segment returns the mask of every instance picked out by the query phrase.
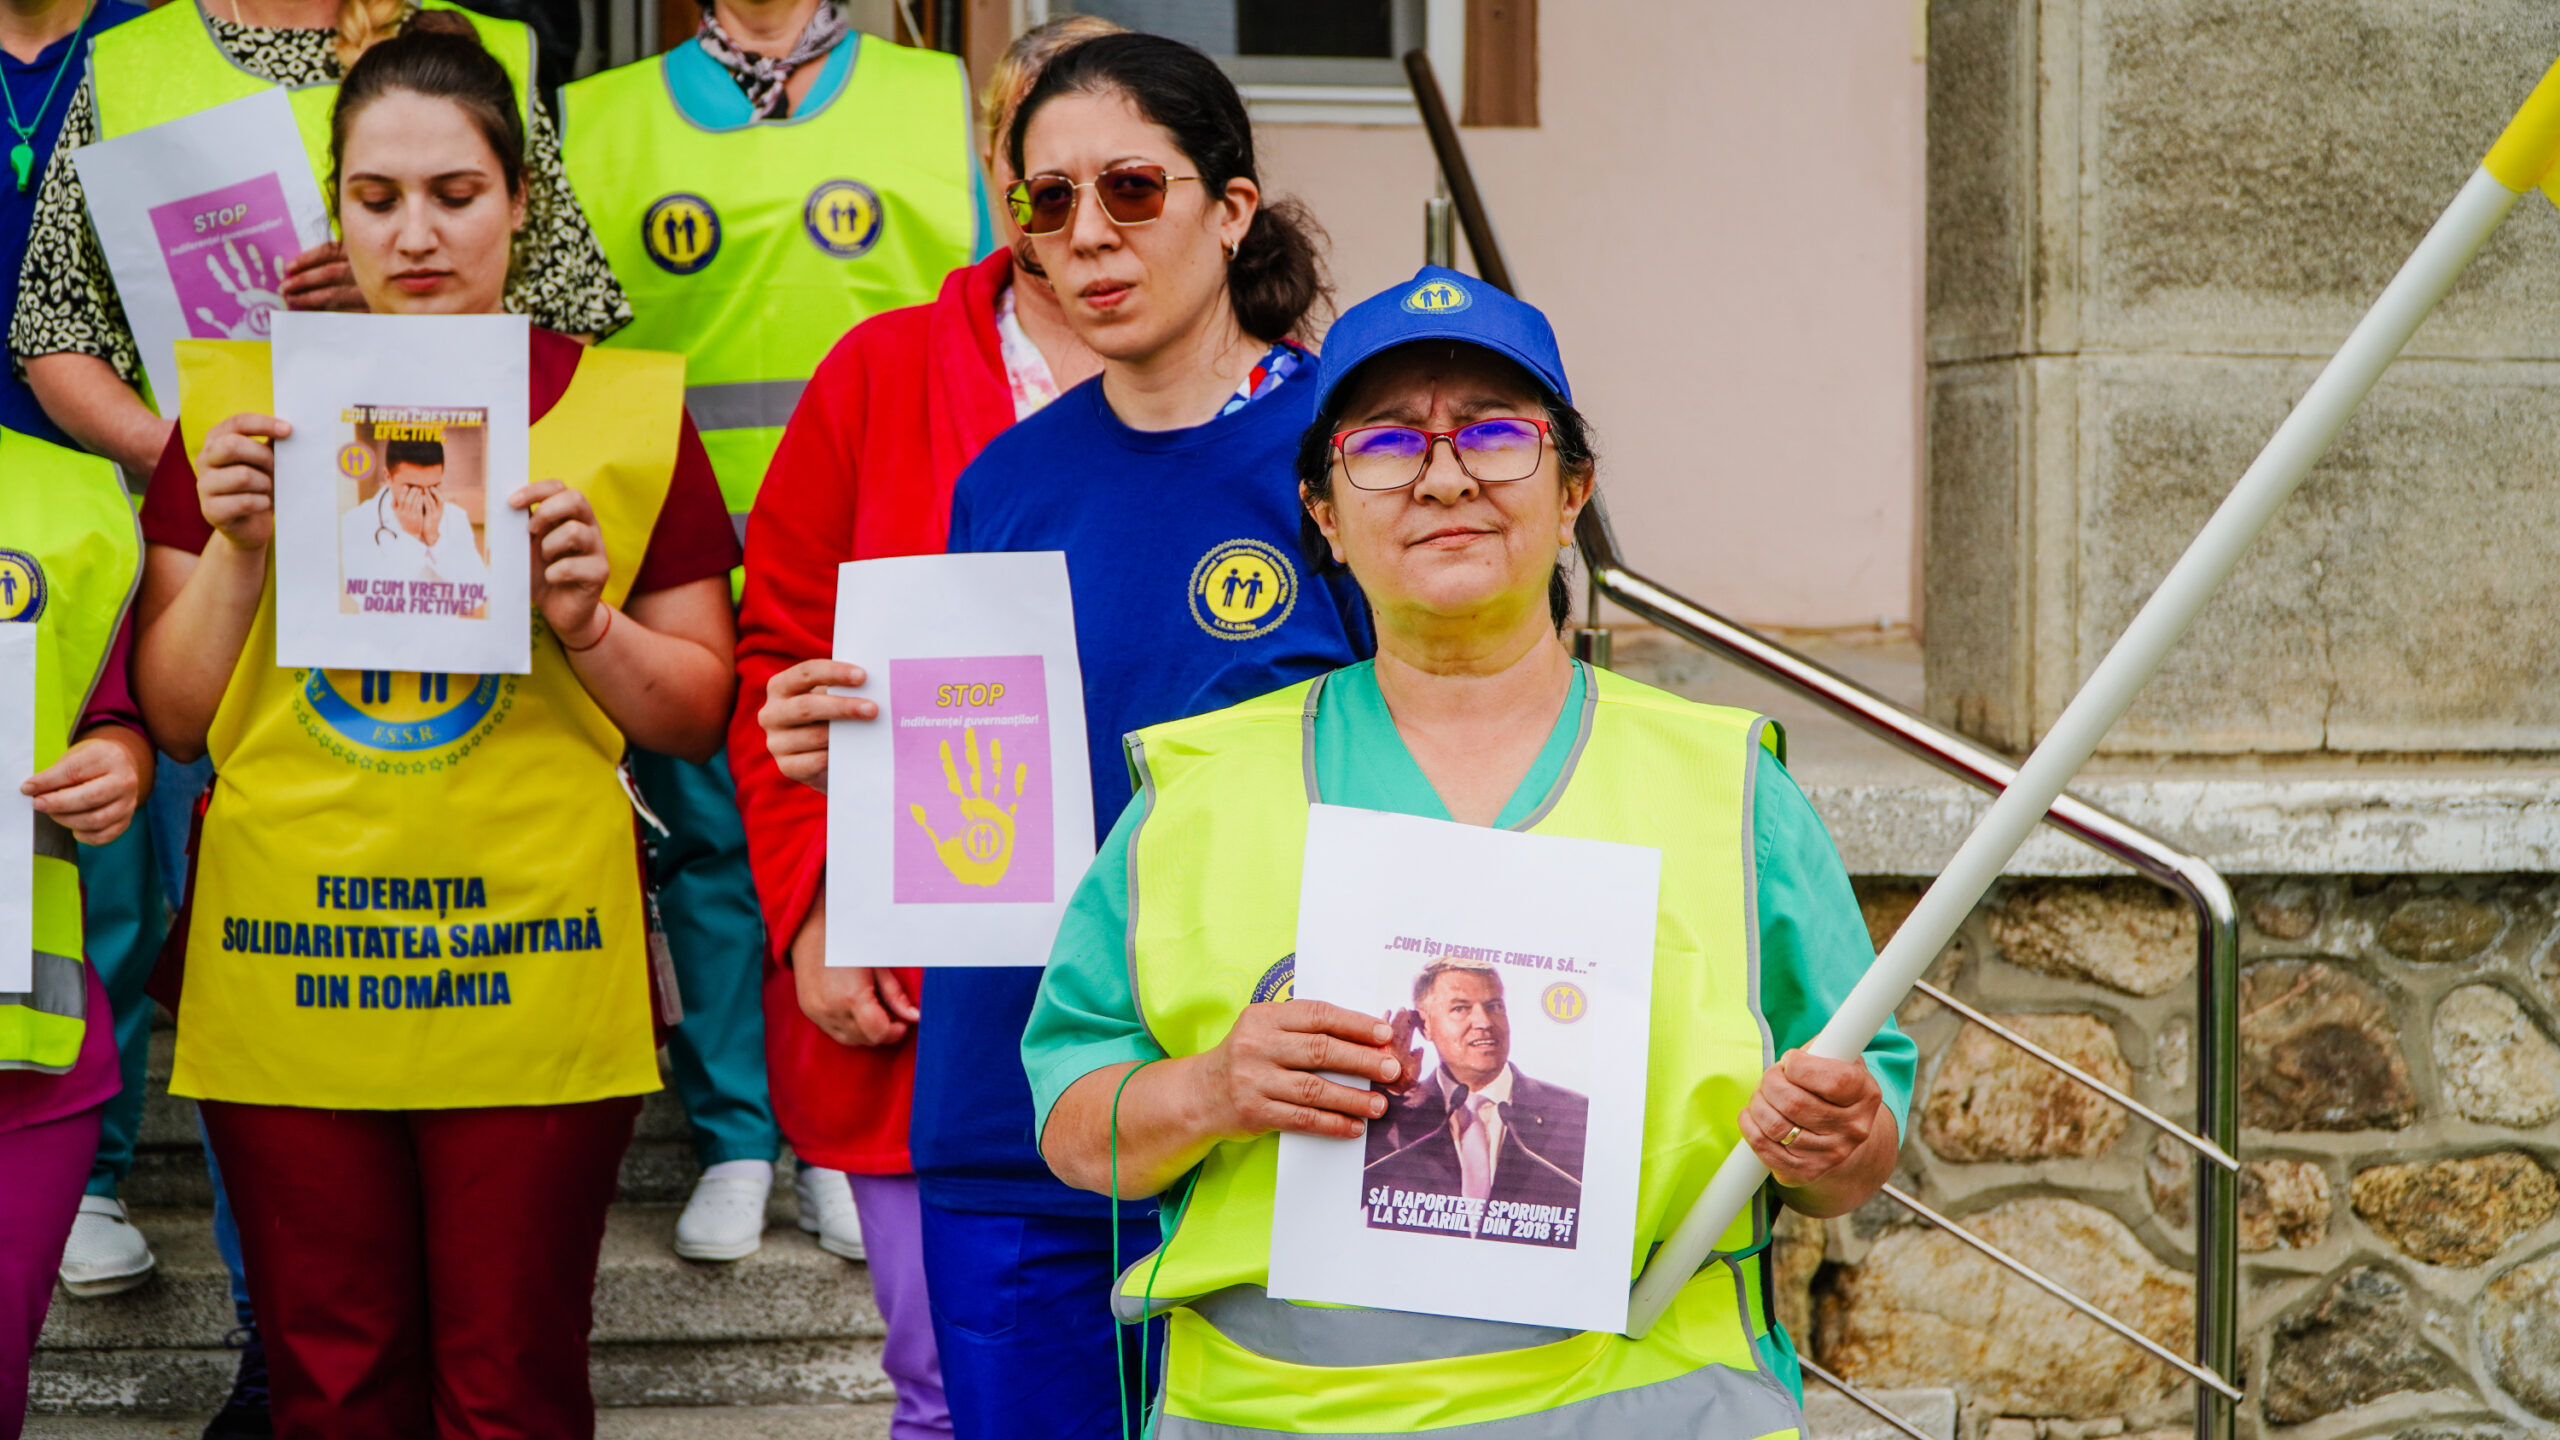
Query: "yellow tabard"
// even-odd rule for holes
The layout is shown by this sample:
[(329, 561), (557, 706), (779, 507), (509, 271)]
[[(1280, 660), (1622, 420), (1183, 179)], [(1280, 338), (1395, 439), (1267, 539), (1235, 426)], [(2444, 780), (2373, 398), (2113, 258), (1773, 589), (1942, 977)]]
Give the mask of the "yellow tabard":
[[(267, 589), (207, 738), (218, 776), (199, 845), (172, 1093), (196, 1098), (321, 1108), (410, 1109), (572, 1103), (658, 1089), (632, 810), (616, 775), (625, 740), (578, 680), (557, 640), (535, 614), (532, 671), (524, 676), (321, 671), (277, 667), (272, 550)], [(611, 564), (606, 601), (624, 600), (672, 481), (681, 417), (683, 360), (655, 352), (586, 350), (567, 393), (531, 430), (532, 473), (582, 490), (595, 510)], [(273, 412), (266, 346), (244, 342), (180, 341), (181, 419), (190, 438), (239, 411)]]

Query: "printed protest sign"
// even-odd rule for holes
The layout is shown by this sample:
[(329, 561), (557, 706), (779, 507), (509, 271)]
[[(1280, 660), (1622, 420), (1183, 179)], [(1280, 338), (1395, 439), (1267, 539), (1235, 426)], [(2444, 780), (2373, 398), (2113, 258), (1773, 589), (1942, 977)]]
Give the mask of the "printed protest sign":
[(36, 818), (31, 799), (21, 793), (21, 786), (34, 773), (38, 629), (32, 623), (0, 623), (0, 993), (25, 994), (33, 985), (34, 829)]
[(1390, 1019), (1408, 1072), (1386, 1091), (1389, 1109), (1357, 1141), (1281, 1136), (1269, 1287), (1275, 1297), (1593, 1330), (1618, 1330), (1625, 1320), (1644, 1115), (1659, 851), (1320, 805), (1312, 807), (1303, 869), (1294, 992)]
[(1039, 655), (972, 658), (902, 659), (890, 661), (895, 807), (913, 820), (913, 826), (897, 827), (892, 896), (900, 904), (942, 902), (1045, 903), (1055, 898), (1054, 776), (1051, 772), (1044, 664)]
[(864, 668), (867, 682), (852, 692), (879, 704), (880, 719), (834, 725), (829, 743), (828, 958), (829, 964), (1044, 965), (1065, 902), (1094, 853), (1093, 806), (1071, 595), (1062, 554), (1036, 553), (901, 557), (847, 564), (839, 569), (835, 656)]
[(295, 433), (277, 445), (278, 664), (342, 669), (477, 674), (526, 672), (530, 666), (526, 516), (503, 502), (528, 477), (528, 322), (510, 316), (386, 316), (290, 313), (279, 317), (274, 355), (276, 404)]
[(183, 338), (267, 340), (284, 305), (279, 291), (293, 259), (332, 237), (328, 213), (298, 136), (285, 91), (272, 89), (145, 130), (80, 148), (72, 158), (155, 397), (165, 409), (175, 404), (174, 342)]

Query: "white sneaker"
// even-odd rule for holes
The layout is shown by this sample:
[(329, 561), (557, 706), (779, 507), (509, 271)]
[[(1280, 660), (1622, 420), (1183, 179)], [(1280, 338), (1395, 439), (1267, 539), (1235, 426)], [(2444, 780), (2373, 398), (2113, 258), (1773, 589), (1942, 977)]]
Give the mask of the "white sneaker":
[(673, 1249), (678, 1256), (693, 1260), (734, 1261), (750, 1256), (760, 1248), (772, 1182), (770, 1163), (745, 1161), (714, 1165), (701, 1176), (677, 1224)]
[(845, 1172), (813, 1166), (804, 1162), (797, 1166), (796, 1184), (800, 1228), (816, 1235), (821, 1248), (850, 1260), (868, 1261), (857, 1208)]
[(58, 1271), (64, 1289), (74, 1297), (92, 1298), (120, 1293), (142, 1285), (156, 1266), (156, 1259), (141, 1231), (130, 1223), (123, 1204), (116, 1198), (83, 1195)]

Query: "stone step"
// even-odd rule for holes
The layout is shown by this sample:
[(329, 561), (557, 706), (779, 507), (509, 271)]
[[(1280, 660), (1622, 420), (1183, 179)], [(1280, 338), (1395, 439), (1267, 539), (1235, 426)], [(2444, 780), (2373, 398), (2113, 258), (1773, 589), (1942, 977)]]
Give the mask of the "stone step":
[[(598, 1420), (598, 1440), (887, 1440), (890, 1406), (883, 1404), (811, 1406), (781, 1405), (634, 1408), (603, 1411)], [(25, 1433), (27, 1440), (195, 1440), (203, 1422), (115, 1416), (39, 1416), (31, 1417)]]
[[(854, 1404), (886, 1401), (892, 1392), (878, 1362), (882, 1329), (866, 1268), (822, 1251), (787, 1218), (769, 1230), (758, 1254), (728, 1265), (680, 1260), (670, 1250), (676, 1206), (618, 1206), (609, 1217), (598, 1276), (593, 1377), (600, 1403), (608, 1406)], [(122, 1295), (80, 1300), (57, 1293), (39, 1347), (33, 1380), (35, 1409), (49, 1412), (209, 1412), (227, 1390), (234, 1362), (223, 1341), (233, 1324), (228, 1286), (205, 1211), (141, 1210), (135, 1214), (161, 1262), (149, 1283)]]

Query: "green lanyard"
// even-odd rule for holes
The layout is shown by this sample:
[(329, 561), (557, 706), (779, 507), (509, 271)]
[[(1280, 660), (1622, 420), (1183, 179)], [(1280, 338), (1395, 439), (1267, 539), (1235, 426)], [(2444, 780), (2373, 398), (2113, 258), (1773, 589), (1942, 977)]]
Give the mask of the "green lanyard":
[(94, 0), (84, 7), (82, 17), (35, 113), (35, 123), (20, 124), (14, 104), (14, 96), (4, 80), (0, 80), (0, 102), (6, 102), (8, 123), (18, 137), (9, 151), (9, 160), (14, 173), (17, 191), (24, 194), (30, 187), (34, 158), (31, 137), (42, 121), (72, 60), (80, 54), (87, 19), (94, 13)]

